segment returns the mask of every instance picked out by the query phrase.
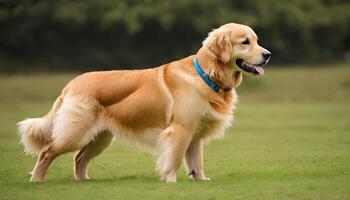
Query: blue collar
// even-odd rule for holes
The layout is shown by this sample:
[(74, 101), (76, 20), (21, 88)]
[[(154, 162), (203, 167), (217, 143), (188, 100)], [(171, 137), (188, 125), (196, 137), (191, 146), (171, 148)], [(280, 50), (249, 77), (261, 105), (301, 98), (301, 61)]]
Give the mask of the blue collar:
[(217, 92), (219, 93), (223, 93), (225, 91), (229, 91), (229, 89), (224, 89), (219, 86), (212, 81), (210, 79), (207, 73), (206, 75), (205, 73), (201, 68), (196, 57), (197, 56), (194, 56), (193, 63), (194, 67), (199, 75), (204, 81), (207, 85)]

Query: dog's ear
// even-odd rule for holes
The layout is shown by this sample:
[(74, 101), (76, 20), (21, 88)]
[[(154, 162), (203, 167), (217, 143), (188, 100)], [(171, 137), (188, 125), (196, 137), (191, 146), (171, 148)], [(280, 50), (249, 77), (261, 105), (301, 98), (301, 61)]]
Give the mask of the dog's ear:
[(232, 48), (231, 38), (230, 33), (232, 32), (228, 29), (220, 28), (219, 29), (215, 29), (211, 32), (209, 33), (207, 38), (203, 41), (203, 46), (205, 47), (220, 60), (224, 63), (228, 63), (229, 62), (231, 58)]

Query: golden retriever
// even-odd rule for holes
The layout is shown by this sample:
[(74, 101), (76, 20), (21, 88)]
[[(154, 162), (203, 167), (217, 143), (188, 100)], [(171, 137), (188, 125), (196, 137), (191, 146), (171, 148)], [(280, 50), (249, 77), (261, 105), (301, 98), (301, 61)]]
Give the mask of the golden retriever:
[(25, 147), (27, 153), (38, 154), (38, 158), (32, 173), (31, 182), (42, 182), (46, 172), (51, 162), (60, 155), (67, 152), (78, 151), (74, 158), (74, 175), (76, 180), (88, 180), (87, 169), (89, 161), (103, 152), (112, 142), (114, 138), (130, 142), (142, 147), (147, 147), (154, 150), (158, 156), (156, 169), (160, 175), (160, 179), (166, 182), (176, 182), (176, 175), (183, 159), (188, 174), (192, 179), (198, 181), (209, 180), (205, 175), (203, 169), (203, 144), (212, 139), (222, 136), (225, 128), (231, 125), (233, 111), (237, 98), (235, 89), (242, 82), (242, 73), (254, 75), (260, 75), (264, 73), (262, 66), (270, 59), (271, 53), (267, 50), (258, 45), (256, 35), (250, 27), (234, 23), (230, 23), (213, 30), (203, 42), (202, 46), (196, 54), (152, 69), (136, 70), (123, 70), (91, 72), (80, 75), (68, 83), (54, 103), (49, 113), (40, 118), (27, 119), (18, 123), (21, 142)]

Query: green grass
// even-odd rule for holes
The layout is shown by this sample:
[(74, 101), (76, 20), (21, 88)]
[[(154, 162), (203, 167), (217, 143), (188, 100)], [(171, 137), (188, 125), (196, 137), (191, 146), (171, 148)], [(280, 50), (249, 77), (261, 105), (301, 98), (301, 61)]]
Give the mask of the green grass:
[(70, 74), (46, 75), (48, 74), (0, 76), (0, 199), (151, 199), (318, 199), (350, 199), (350, 66), (332, 66), (320, 68), (311, 68), (305, 66), (294, 69), (268, 69), (263, 77), (254, 78), (246, 77), (238, 91), (241, 100), (236, 111), (233, 127), (227, 130), (224, 139), (215, 141), (205, 147), (205, 172), (213, 180), (209, 182), (193, 182), (187, 179), (182, 167), (178, 175), (178, 184), (166, 184), (158, 181), (158, 176), (154, 169), (155, 159), (152, 155), (118, 143), (111, 146), (104, 154), (92, 161), (89, 172), (91, 180), (86, 182), (74, 182), (72, 174), (72, 153), (58, 158), (49, 169), (45, 184), (29, 184), (29, 173), (35, 162), (35, 158), (23, 155), (23, 148), (18, 144), (19, 140), (16, 131), (16, 122), (25, 118), (41, 116), (49, 110), (52, 102), (66, 82), (76, 75)]

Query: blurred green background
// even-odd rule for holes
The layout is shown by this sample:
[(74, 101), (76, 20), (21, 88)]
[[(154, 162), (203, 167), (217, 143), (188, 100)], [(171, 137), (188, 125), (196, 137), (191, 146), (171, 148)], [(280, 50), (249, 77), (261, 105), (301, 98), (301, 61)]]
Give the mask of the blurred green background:
[[(290, 199), (341, 200), (350, 199), (350, 17), (350, 2), (338, 0), (292, 0), (288, 1), (266, 0), (209, 0), (149, 1), (123, 0), (49, 1), (1, 0), (0, 8), (0, 199), (194, 199), (254, 199)], [(226, 130), (225, 138), (213, 142), (205, 147), (204, 162), (206, 175), (213, 180), (203, 183), (194, 183), (187, 178), (183, 169), (178, 172), (178, 184), (165, 184), (159, 181), (154, 168), (156, 157), (122, 144), (114, 144), (103, 154), (92, 161), (89, 170), (91, 180), (86, 182), (74, 182), (72, 153), (61, 156), (50, 167), (44, 184), (28, 184), (31, 171), (35, 163), (35, 158), (24, 155), (16, 129), (16, 122), (29, 117), (39, 117), (47, 113), (53, 102), (67, 82), (82, 72), (94, 70), (143, 68), (162, 64), (195, 53), (210, 30), (228, 22), (238, 22), (252, 26), (256, 31), (263, 46), (272, 51), (272, 61), (265, 69), (265, 75), (260, 77), (244, 77), (242, 85), (238, 88), (239, 104), (234, 113), (235, 120), (232, 127)]]
[(273, 53), (272, 63), (278, 64), (340, 62), (350, 58), (350, 2), (346, 0), (258, 0), (164, 0), (160, 1), (152, 0), (139, 1), (135, 0), (61, 0), (55, 1), (3, 0), (0, 3), (0, 63), (1, 71), (67, 71), (77, 71), (130, 68), (150, 66), (154, 66), (195, 53), (203, 40), (212, 29), (229, 22), (243, 23), (252, 26), (259, 35), (260, 43)]

